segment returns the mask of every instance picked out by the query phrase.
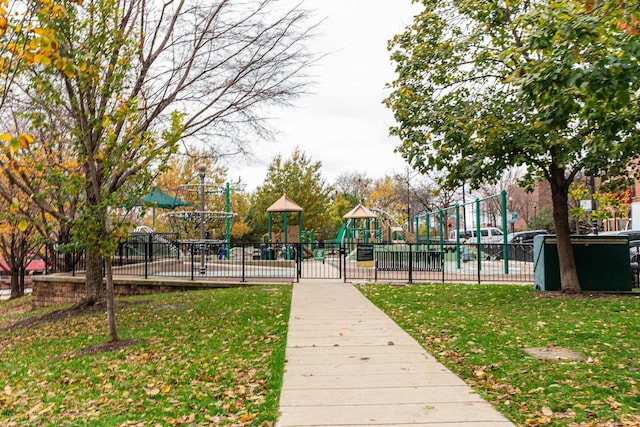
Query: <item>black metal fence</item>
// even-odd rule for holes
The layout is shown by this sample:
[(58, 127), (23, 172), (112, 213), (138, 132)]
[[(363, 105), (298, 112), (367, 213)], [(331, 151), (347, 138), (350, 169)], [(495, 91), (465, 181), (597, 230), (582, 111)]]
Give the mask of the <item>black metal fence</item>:
[[(220, 241), (208, 240), (206, 241), (129, 241), (121, 243), (112, 258), (113, 274), (123, 276), (137, 276), (147, 278), (183, 278), (187, 280), (208, 279), (236, 279), (242, 281), (248, 281), (252, 279), (287, 279), (294, 280), (299, 278), (298, 245), (273, 245), (244, 243), (228, 244)], [(84, 251), (57, 255), (54, 259), (53, 272), (69, 272), (73, 274), (83, 274), (86, 267)]]
[[(413, 282), (418, 281), (533, 282), (533, 246), (524, 244), (508, 245), (506, 249), (502, 244), (484, 244), (440, 245), (436, 243), (426, 244), (363, 244), (351, 246), (343, 246), (336, 244), (303, 244), (229, 243), (214, 240), (180, 241), (173, 234), (158, 235), (142, 234), (121, 243), (112, 258), (114, 274), (152, 278), (171, 277), (189, 280), (208, 279), (233, 279), (241, 281), (270, 280), (330, 279)], [(83, 274), (86, 267), (84, 252), (68, 251), (55, 253), (52, 260), (53, 272), (69, 272), (73, 274)]]

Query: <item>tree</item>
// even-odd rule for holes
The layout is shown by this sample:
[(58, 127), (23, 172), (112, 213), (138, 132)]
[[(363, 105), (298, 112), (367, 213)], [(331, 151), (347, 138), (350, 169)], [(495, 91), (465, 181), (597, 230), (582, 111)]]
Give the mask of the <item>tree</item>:
[[(269, 133), (260, 111), (264, 106), (286, 102), (302, 92), (306, 82), (303, 70), (312, 59), (304, 51), (304, 42), (310, 35), (306, 21), (306, 13), (298, 8), (282, 9), (276, 0), (250, 1), (237, 4), (229, 1), (202, 2), (187, 0), (159, 2), (107, 0), (93, 0), (68, 5), (61, 14), (36, 14), (40, 26), (52, 30), (62, 56), (44, 62), (31, 72), (23, 94), (42, 114), (34, 115), (33, 127), (46, 124), (51, 107), (64, 106), (64, 125), (82, 171), (82, 184), (76, 187), (82, 203), (73, 230), (73, 238), (82, 244), (87, 254), (87, 304), (105, 301), (105, 289), (102, 284), (102, 260), (107, 268), (106, 305), (113, 307), (110, 256), (127, 225), (111, 214), (117, 206), (132, 207), (149, 186), (151, 179), (177, 149), (179, 138), (207, 143), (209, 151), (224, 152), (226, 143), (242, 148), (251, 135)], [(111, 339), (118, 339), (114, 329), (110, 328)]]
[(434, 189), (430, 184), (427, 178), (408, 168), (402, 173), (393, 174), (392, 181), (395, 188), (394, 190), (400, 202), (405, 204), (404, 217), (406, 219), (400, 222), (407, 225), (407, 232), (412, 232), (414, 224), (413, 219), (415, 216), (435, 209)]
[(38, 228), (32, 223), (23, 223), (26, 225), (21, 227), (20, 222), (24, 221), (24, 217), (19, 212), (19, 208), (16, 203), (11, 207), (7, 207), (7, 203), (0, 203), (3, 209), (0, 213), (0, 253), (4, 264), (2, 268), (8, 268), (7, 272), (10, 276), (10, 299), (17, 298), (24, 296), (25, 292), (25, 277), (29, 263), (36, 257), (43, 245), (42, 239), (38, 239)]
[(342, 195), (345, 199), (349, 199), (353, 201), (352, 209), (354, 207), (359, 203), (366, 201), (369, 197), (372, 191), (373, 185), (373, 178), (368, 177), (366, 173), (358, 172), (346, 172), (341, 174), (335, 179), (334, 187), (337, 193)]
[(380, 179), (379, 179), (374, 182), (374, 188), (371, 194), (368, 203), (373, 207), (388, 213), (396, 221), (400, 224), (406, 223), (406, 197), (404, 200), (397, 190), (397, 186), (392, 177), (386, 176)]
[(637, 96), (640, 85), (640, 46), (638, 35), (619, 27), (622, 12), (619, 1), (582, 2), (574, 1), (449, 1), (423, 0), (424, 9), (411, 27), (391, 41), (392, 58), (396, 65), (397, 79), (391, 84), (393, 91), (385, 102), (393, 111), (398, 124), (390, 130), (402, 140), (398, 150), (417, 170), (439, 169), (449, 171), (442, 183), (453, 189), (465, 181), (475, 188), (498, 179), (503, 170), (512, 166), (526, 166), (525, 182), (547, 179), (551, 188), (554, 222), (557, 237), (562, 291), (580, 292), (569, 232), (568, 189), (576, 175), (583, 172), (605, 178), (625, 175), (627, 161), (640, 155), (637, 120), (640, 106)]
[(255, 233), (266, 233), (268, 229), (268, 223), (267, 208), (285, 194), (303, 208), (303, 227), (309, 230), (314, 229), (320, 238), (327, 238), (329, 233), (325, 227), (330, 223), (329, 212), (331, 201), (330, 196), (332, 188), (327, 185), (321, 175), (321, 162), (313, 162), (297, 147), (293, 152), (290, 159), (285, 160), (279, 155), (274, 158), (267, 171), (264, 184), (256, 189), (251, 201), (251, 207), (247, 215), (247, 222)]

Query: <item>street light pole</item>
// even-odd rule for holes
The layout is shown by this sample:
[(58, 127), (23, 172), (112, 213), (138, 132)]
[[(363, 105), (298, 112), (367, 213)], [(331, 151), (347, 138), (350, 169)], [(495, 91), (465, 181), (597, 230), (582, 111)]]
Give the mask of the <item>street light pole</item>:
[(533, 204), (534, 214), (534, 230), (537, 230), (537, 203), (535, 203)]

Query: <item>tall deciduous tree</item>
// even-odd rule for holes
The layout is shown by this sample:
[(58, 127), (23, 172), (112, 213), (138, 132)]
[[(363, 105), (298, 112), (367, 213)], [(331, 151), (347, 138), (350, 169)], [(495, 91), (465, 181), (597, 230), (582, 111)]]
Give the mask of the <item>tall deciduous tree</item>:
[(569, 236), (568, 193), (570, 184), (581, 171), (604, 177), (625, 174), (627, 162), (640, 154), (638, 131), (640, 75), (640, 43), (637, 32), (621, 27), (620, 22), (630, 22), (622, 13), (637, 14), (637, 9), (621, 8), (621, 1), (572, 1), (568, 0), (452, 1), (422, 0), (424, 10), (415, 17), (415, 24), (389, 42), (398, 77), (391, 85), (394, 90), (386, 101), (399, 123), (391, 132), (402, 139), (398, 149), (413, 166), (425, 171), (433, 167), (449, 171), (443, 182), (453, 188), (467, 181), (475, 188), (488, 181), (495, 181), (506, 167), (524, 165), (528, 168), (525, 179), (545, 178), (550, 184), (557, 237), (562, 288), (566, 292), (581, 291)]
[(317, 237), (328, 238), (322, 233), (330, 222), (329, 216), (331, 188), (327, 185), (321, 174), (321, 163), (313, 161), (303, 152), (296, 148), (289, 159), (284, 159), (279, 155), (275, 157), (269, 167), (264, 181), (264, 185), (259, 187), (252, 198), (251, 207), (247, 215), (247, 222), (256, 234), (262, 235), (268, 232), (268, 224), (267, 209), (285, 193), (290, 198), (303, 208), (303, 227), (310, 230), (314, 228)]
[(132, 205), (148, 187), (154, 169), (163, 166), (169, 156), (176, 151), (179, 138), (197, 140), (208, 144), (209, 151), (226, 152), (230, 144), (243, 150), (250, 136), (267, 132), (260, 108), (277, 103), (285, 103), (302, 91), (306, 82), (303, 70), (312, 59), (304, 52), (304, 41), (309, 36), (306, 13), (298, 8), (282, 8), (278, 0), (242, 1), (221, 0), (203, 3), (195, 0), (163, 1), (127, 0), (89, 0), (76, 4), (65, 2), (66, 9), (58, 15), (37, 14), (38, 26), (53, 31), (60, 54), (34, 69), (24, 94), (42, 113), (34, 116), (34, 126), (46, 125), (51, 108), (61, 106), (66, 110), (62, 120), (82, 172), (82, 185), (76, 187), (83, 202), (73, 235), (87, 250), (87, 303), (104, 301), (105, 289), (102, 284), (102, 260), (109, 267), (110, 255), (123, 224), (108, 217), (114, 207)]

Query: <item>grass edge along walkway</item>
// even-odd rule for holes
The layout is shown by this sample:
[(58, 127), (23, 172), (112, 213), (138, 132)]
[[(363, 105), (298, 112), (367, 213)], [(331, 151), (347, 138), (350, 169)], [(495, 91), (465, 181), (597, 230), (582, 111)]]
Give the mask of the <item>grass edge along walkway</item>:
[[(557, 293), (535, 292), (531, 286), (502, 285), (421, 284), (410, 286), (369, 285), (361, 288), (362, 292), (447, 367), (459, 375), (481, 395), (497, 407), (501, 412), (521, 426), (640, 426), (640, 298), (630, 296), (591, 294), (567, 296)], [(523, 349), (533, 347), (545, 349), (568, 348), (582, 355), (581, 360), (539, 360), (527, 354)]]
[[(75, 352), (107, 339), (106, 318), (102, 312), (34, 325), (28, 328), (0, 332), (0, 424), (5, 426), (58, 425), (126, 426), (133, 425), (274, 425), (279, 413), (278, 402), (282, 379), (291, 293), (291, 285), (284, 285), (175, 293), (119, 299), (117, 316), (119, 332), (123, 339), (134, 338), (144, 342), (117, 351), (79, 356)], [(0, 329), (12, 321), (39, 314), (7, 310), (5, 304), (18, 305), (14, 301), (1, 301), (0, 306)]]

